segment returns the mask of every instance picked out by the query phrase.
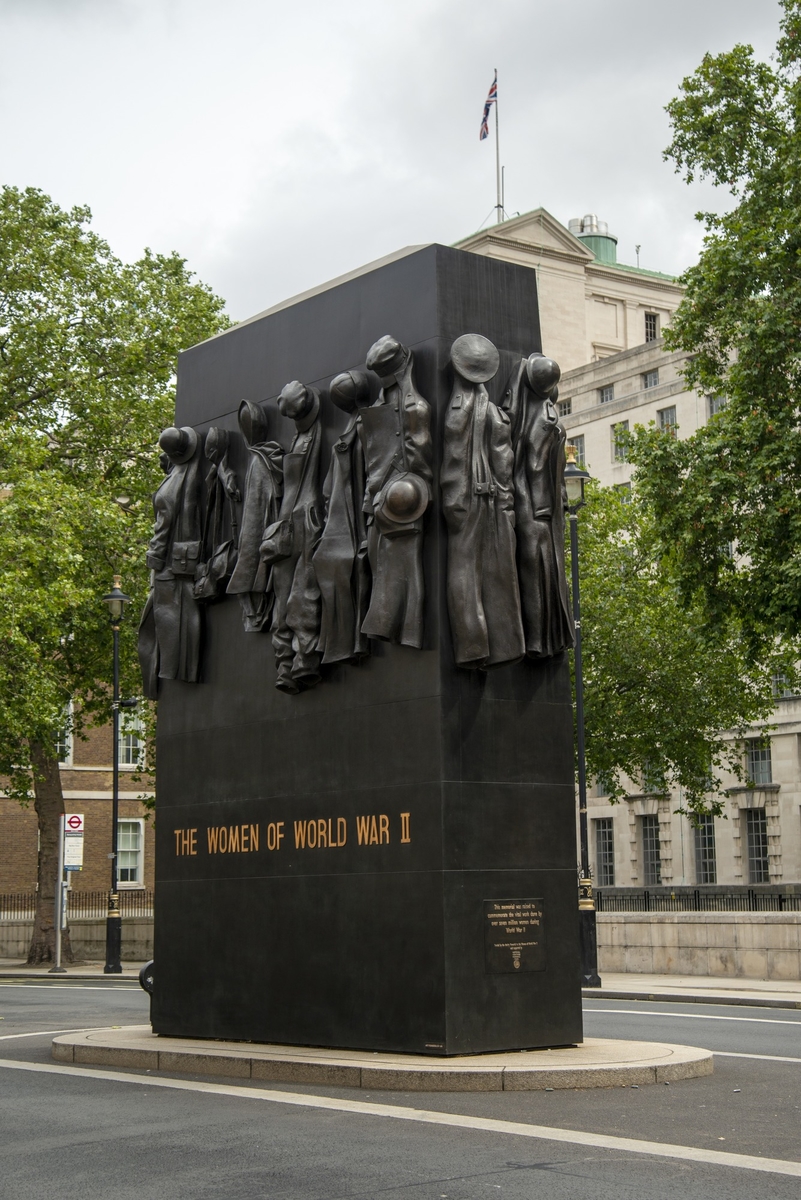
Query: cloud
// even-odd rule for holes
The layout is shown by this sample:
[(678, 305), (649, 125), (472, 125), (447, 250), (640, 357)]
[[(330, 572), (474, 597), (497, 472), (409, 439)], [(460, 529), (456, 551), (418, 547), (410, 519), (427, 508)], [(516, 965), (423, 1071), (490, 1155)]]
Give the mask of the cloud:
[(500, 83), (501, 146), (509, 211), (525, 211), (542, 204), (561, 220), (595, 210), (618, 236), (621, 260), (634, 262), (634, 243), (642, 244), (642, 264), (677, 273), (697, 254), (701, 236), (692, 214), (726, 199), (705, 187), (687, 189), (660, 157), (669, 135), (663, 107), (704, 54), (750, 40), (764, 58), (775, 42), (780, 7), (743, 0), (675, 0), (668, 9), (643, 7), (641, 0), (577, 0), (559, 5), (529, 0), (383, 0), (298, 0), (294, 5), (267, 0), (142, 0), (8, 3), (0, 0), (0, 111), (4, 132), (3, 182), (41, 186), (62, 204), (89, 203), (98, 229), (125, 258), (145, 247), (179, 250), (241, 317), (409, 242), (454, 241), (479, 227), (495, 203), (494, 138), (478, 143), (482, 104), (497, 65)]

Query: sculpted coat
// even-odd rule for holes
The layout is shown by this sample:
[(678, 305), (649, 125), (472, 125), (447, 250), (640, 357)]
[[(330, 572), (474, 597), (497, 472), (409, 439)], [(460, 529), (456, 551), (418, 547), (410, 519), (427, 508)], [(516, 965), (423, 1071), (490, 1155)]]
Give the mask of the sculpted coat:
[(321, 594), (321, 623), (318, 647), (324, 664), (358, 659), (369, 653), (369, 639), (360, 629), (366, 614), (370, 590), (370, 572), (367, 557), (367, 533), (363, 502), (365, 486), (364, 455), (359, 433), (360, 416), (357, 405), (369, 401), (369, 390), (366, 376), (359, 372), (348, 372), (335, 378), (330, 385), (330, 397), (335, 404), (351, 415), (347, 427), (334, 444), (329, 470), (323, 486), (325, 521), (322, 536), (312, 559)]
[[(514, 460), (509, 416), (490, 401), (484, 382), (497, 372), (498, 352), (487, 339), (468, 334), (453, 345), (454, 384), (445, 420), (443, 457), (440, 476), (443, 510), (448, 529), (447, 600), (456, 664), (467, 668), (487, 668), (517, 661), (524, 656), (525, 648), (517, 574), (513, 480)], [(459, 354), (470, 348), (473, 354)]]
[(423, 645), (424, 602), (425, 596), (423, 568), (423, 516), (431, 500), (432, 450), (430, 431), (430, 406), (414, 386), (412, 353), (393, 338), (384, 337), (372, 347), (366, 365), (380, 376), (383, 386), (376, 403), (361, 414), (361, 432), (367, 472), (364, 507), (368, 523), (368, 553), (372, 577), (371, 603), (361, 629), (365, 635), (419, 648)]
[(269, 568), (261, 560), (259, 550), (266, 528), (277, 519), (283, 488), (282, 449), (276, 442), (267, 440), (267, 418), (260, 406), (244, 400), (239, 408), (239, 424), (249, 451), (249, 460), (236, 565), (227, 588), (228, 594), (239, 594), (245, 630), (256, 632), (269, 626), (273, 598)]
[(200, 463), (201, 459), (200, 440), (194, 428), (168, 429), (161, 434), (160, 445), (172, 465), (154, 496), (155, 529), (148, 548), (147, 565), (152, 573), (152, 587), (142, 615), (139, 634), (139, 652), (145, 696), (157, 699), (158, 679), (174, 679), (196, 682), (199, 676), (201, 640), (201, 613), (194, 595), (195, 574), (201, 555)]
[(274, 595), (271, 635), (277, 663), (277, 688), (291, 694), (318, 683), (321, 658), (317, 648), (320, 630), (320, 591), (313, 565), (313, 556), (322, 532), (323, 503), (319, 475), (322, 433), (319, 419), (320, 397), (317, 391), (294, 381), (283, 389), (278, 401), (282, 413), (295, 421), (297, 431), (290, 450), (283, 456), (284, 490), (277, 521), (265, 531), (260, 551), (263, 562), (272, 565), (272, 584)]
[(560, 368), (542, 355), (533, 355), (521, 363), (514, 376), (507, 397), (507, 407), (511, 418), (515, 456), (514, 481), (518, 568), (527, 654), (532, 657), (551, 657), (571, 647), (575, 638), (566, 577), (564, 543), (566, 498), (564, 492), (565, 432), (559, 421), (553, 399)]

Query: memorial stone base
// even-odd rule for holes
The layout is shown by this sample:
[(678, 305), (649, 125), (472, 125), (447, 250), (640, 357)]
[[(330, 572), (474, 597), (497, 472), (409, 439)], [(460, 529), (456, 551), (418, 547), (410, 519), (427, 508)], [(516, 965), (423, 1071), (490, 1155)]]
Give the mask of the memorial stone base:
[[(456, 1055), (568, 1045), (582, 1039), (570, 679), (565, 655), (480, 673), (454, 667), (445, 594), (446, 540), (435, 483), (425, 536), (426, 620), (423, 650), (377, 642), (362, 664), (325, 667), (320, 685), (293, 697), (278, 691), (269, 633), (245, 633), (236, 596), (206, 607), (201, 684), (164, 681), (158, 708), (154, 1032), (165, 1035), (435, 1055)], [(450, 391), (447, 362), (452, 341), (466, 331), (486, 335), (501, 351), (501, 369), (488, 390), (499, 403), (515, 363), (540, 347), (535, 277), (531, 270), (438, 246), (421, 247), (232, 329), (180, 356), (177, 425), (232, 430), (232, 463), (242, 480), (247, 467), (235, 417), (242, 398), (265, 403), (272, 436), (287, 446), (293, 429), (278, 414), (273, 398), (293, 378), (324, 391), (335, 373), (364, 366), (366, 350), (389, 332), (414, 351), (417, 387), (432, 406), (435, 465), (439, 462), (441, 426)], [(324, 404), (327, 448), (344, 424), (343, 415)]]

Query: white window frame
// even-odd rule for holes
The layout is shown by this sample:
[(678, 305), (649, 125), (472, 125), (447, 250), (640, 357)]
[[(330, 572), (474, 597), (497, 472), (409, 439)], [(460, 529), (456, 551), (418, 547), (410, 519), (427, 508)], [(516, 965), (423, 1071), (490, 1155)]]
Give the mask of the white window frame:
[[(119, 765), (121, 770), (142, 770), (145, 766), (144, 725), (140, 717), (134, 713), (121, 712), (119, 726)], [(137, 762), (127, 762), (123, 753), (123, 739), (129, 736), (136, 736), (140, 744), (140, 752)]]
[[(123, 890), (142, 890), (145, 886), (144, 878), (145, 870), (145, 835), (143, 818), (119, 817), (117, 826), (118, 840), (118, 889)], [(123, 825), (135, 825), (139, 827), (138, 867), (137, 871), (139, 878), (135, 881), (122, 881), (120, 877), (121, 872), (120, 863), (122, 853), (131, 853), (120, 848), (120, 836)]]

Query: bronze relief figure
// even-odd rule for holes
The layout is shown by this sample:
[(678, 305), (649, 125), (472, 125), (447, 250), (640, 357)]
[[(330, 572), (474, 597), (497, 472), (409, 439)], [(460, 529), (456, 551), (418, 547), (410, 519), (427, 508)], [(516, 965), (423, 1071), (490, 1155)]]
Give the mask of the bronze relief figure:
[(369, 641), (361, 629), (366, 614), (370, 590), (370, 573), (367, 558), (367, 530), (363, 506), (365, 478), (363, 449), (359, 435), (360, 411), (369, 404), (369, 384), (366, 375), (359, 371), (349, 371), (335, 377), (329, 387), (330, 400), (350, 417), (347, 426), (334, 444), (329, 468), (323, 487), (325, 518), (323, 533), (313, 556), (314, 567), (321, 594), (321, 621), (318, 648), (322, 654), (322, 664), (357, 660), (369, 653)]
[(159, 679), (175, 679), (196, 682), (199, 676), (201, 637), (201, 614), (194, 592), (195, 576), (201, 553), (200, 465), (201, 457), (200, 439), (195, 429), (170, 427), (162, 432), (159, 442), (170, 468), (154, 496), (155, 529), (148, 548), (147, 565), (151, 571), (151, 590), (141, 618), (139, 634), (139, 652), (145, 695), (153, 700), (157, 697)]
[(424, 619), (423, 518), (431, 500), (432, 448), (430, 429), (430, 406), (414, 386), (412, 352), (389, 335), (374, 343), (367, 355), (367, 368), (378, 375), (383, 387), (375, 404), (361, 413), (361, 429), (367, 473), (364, 506), (368, 529), (368, 554), (372, 578), (371, 602), (361, 629), (365, 636), (422, 648)]
[(558, 364), (541, 354), (532, 354), (528, 359), (522, 360), (513, 377), (505, 402), (511, 419), (515, 461), (514, 481), (518, 569), (527, 654), (532, 657), (551, 657), (573, 646), (574, 632), (566, 579), (564, 542), (566, 497), (564, 492), (565, 434), (555, 407), (556, 390), (560, 375)]
[(283, 490), (282, 449), (275, 441), (267, 441), (267, 417), (260, 405), (244, 400), (239, 407), (238, 422), (249, 453), (249, 464), (246, 478), (237, 561), (227, 588), (227, 593), (239, 595), (245, 631), (258, 632), (268, 627), (272, 609), (272, 595), (269, 570), (260, 557), (259, 550), (266, 528), (277, 519)]
[[(215, 600), (223, 593), (236, 563), (238, 528), (236, 505), (242, 501), (235, 475), (228, 462), (229, 437), (226, 430), (213, 426), (206, 434), (204, 449), (205, 456), (210, 465), (205, 478), (205, 501), (202, 526), (202, 560), (197, 571), (194, 592), (198, 599)], [(225, 510), (229, 514), (230, 536), (225, 538)]]
[(265, 530), (260, 549), (261, 562), (270, 567), (274, 597), (271, 632), (277, 667), (276, 687), (292, 695), (319, 682), (321, 656), (317, 648), (320, 630), (320, 591), (313, 565), (313, 556), (322, 532), (323, 501), (319, 478), (321, 445), (320, 396), (318, 391), (295, 380), (283, 388), (278, 400), (280, 412), (295, 422), (296, 435), (283, 460), (284, 490), (277, 520)]
[(483, 669), (517, 661), (524, 657), (525, 647), (517, 573), (514, 500), (514, 457), (509, 416), (490, 401), (485, 384), (496, 375), (499, 364), (498, 350), (487, 338), (469, 333), (457, 339), (450, 350), (454, 381), (444, 425), (444, 446), (440, 478), (443, 512), (448, 529), (447, 597), (455, 660), (458, 666)]

